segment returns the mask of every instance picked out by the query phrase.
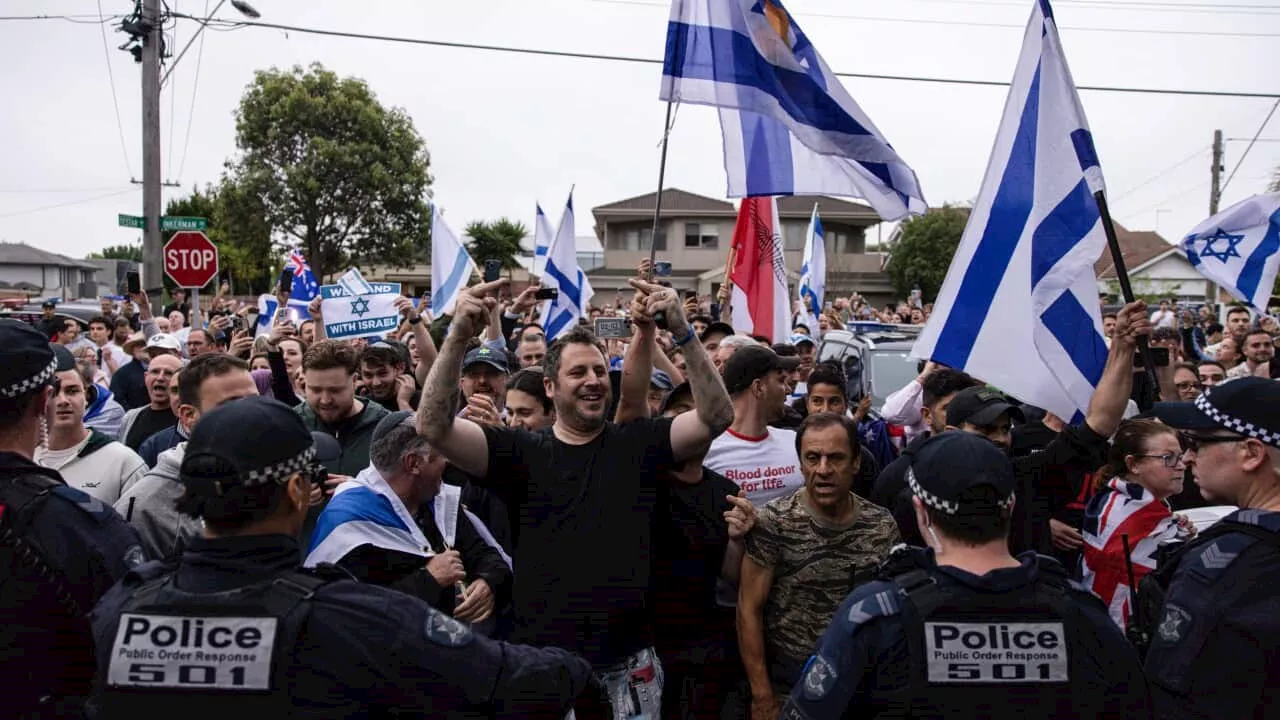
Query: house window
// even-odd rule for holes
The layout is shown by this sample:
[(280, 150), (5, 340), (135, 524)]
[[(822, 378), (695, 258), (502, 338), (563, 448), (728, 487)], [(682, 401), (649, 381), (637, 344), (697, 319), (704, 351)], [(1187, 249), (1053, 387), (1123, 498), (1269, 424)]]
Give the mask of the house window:
[(685, 228), (685, 249), (718, 249), (718, 226), (713, 224), (686, 223)]
[[(607, 249), (612, 250), (637, 252), (650, 250), (652, 231), (649, 227), (632, 226), (619, 228), (609, 231)], [(660, 232), (658, 236), (657, 249), (661, 251), (666, 249), (666, 242), (665, 233)]]

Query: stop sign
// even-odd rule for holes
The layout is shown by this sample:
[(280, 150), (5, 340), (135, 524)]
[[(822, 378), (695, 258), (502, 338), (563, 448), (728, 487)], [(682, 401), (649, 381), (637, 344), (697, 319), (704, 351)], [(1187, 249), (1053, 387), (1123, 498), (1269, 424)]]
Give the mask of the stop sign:
[(218, 251), (216, 245), (201, 231), (181, 231), (175, 233), (163, 246), (164, 270), (167, 276), (178, 286), (184, 288), (202, 288), (218, 275)]

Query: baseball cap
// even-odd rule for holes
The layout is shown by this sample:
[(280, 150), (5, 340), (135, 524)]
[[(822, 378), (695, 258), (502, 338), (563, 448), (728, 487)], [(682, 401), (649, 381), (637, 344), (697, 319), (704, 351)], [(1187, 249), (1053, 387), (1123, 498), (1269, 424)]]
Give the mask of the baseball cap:
[(15, 398), (26, 395), (46, 385), (53, 376), (58, 364), (55, 354), (48, 339), (32, 326), (24, 322), (10, 319), (0, 319), (0, 347), (4, 347), (5, 357), (4, 362), (0, 364), (0, 397)]
[(661, 408), (660, 413), (665, 414), (672, 404), (683, 398), (692, 396), (691, 385), (687, 382), (683, 382), (670, 391), (664, 399)]
[(783, 358), (771, 349), (758, 345), (749, 345), (736, 351), (724, 364), (722, 373), (726, 389), (731, 395), (739, 393), (748, 388), (752, 382), (775, 370), (793, 370), (799, 365), (799, 358), (793, 357)]
[(781, 357), (792, 357), (799, 356), (796, 347), (788, 342), (786, 343), (775, 343), (771, 346), (774, 352)]
[(176, 353), (181, 353), (181, 344), (175, 335), (165, 333), (159, 333), (150, 337), (146, 342), (146, 349), (150, 355), (152, 350), (160, 351), (170, 351)]
[(949, 515), (958, 515), (961, 510), (961, 495), (969, 489), (985, 485), (993, 488), (1000, 499), (997, 506), (1006, 510), (1013, 501), (1017, 480), (1011, 460), (1002, 449), (982, 436), (966, 432), (953, 430), (944, 432), (925, 441), (916, 451), (907, 472), (907, 482), (912, 492), (931, 508)]
[(728, 336), (732, 336), (736, 333), (732, 326), (726, 323), (717, 321), (710, 323), (699, 338), (700, 342), (705, 342), (706, 338), (712, 335), (717, 334)]
[(196, 423), (189, 437), (179, 475), (181, 481), (191, 493), (205, 495), (223, 495), (228, 488), (256, 486), (271, 483), (282, 484), (296, 473), (314, 470), (315, 451), (313, 436), (296, 412), (285, 404), (263, 396), (250, 396), (226, 403), (204, 414)]
[(505, 351), (495, 349), (487, 346), (482, 345), (470, 351), (465, 355), (462, 367), (463, 371), (476, 363), (484, 363), (496, 369), (505, 374), (509, 372), (509, 365), (507, 355)]
[(1156, 403), (1150, 414), (1170, 426), (1178, 429), (1198, 431), (1224, 430), (1258, 440), (1273, 447), (1280, 448), (1280, 382), (1260, 377), (1243, 377), (1207, 388), (1192, 402), (1172, 402)]
[(810, 335), (801, 333), (795, 333), (790, 336), (789, 341), (791, 345), (798, 347), (802, 344), (806, 343), (810, 345), (817, 346), (814, 340)]
[(959, 391), (947, 407), (946, 416), (946, 424), (953, 427), (959, 427), (965, 422), (981, 426), (994, 424), (1001, 414), (1008, 413), (1011, 418), (1019, 422), (1025, 422), (1025, 416), (1016, 402), (997, 389), (991, 386), (975, 386)]
[(52, 308), (56, 308), (56, 302), (52, 300), (45, 300), (41, 305), (42, 309)]
[(658, 369), (654, 369), (651, 376), (650, 387), (667, 392), (673, 390), (674, 384), (669, 374), (662, 370)]

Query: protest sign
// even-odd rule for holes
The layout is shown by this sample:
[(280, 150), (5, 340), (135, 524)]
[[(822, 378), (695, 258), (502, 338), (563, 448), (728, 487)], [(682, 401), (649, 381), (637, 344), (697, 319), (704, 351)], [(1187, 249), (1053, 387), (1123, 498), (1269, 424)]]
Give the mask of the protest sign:
[(401, 315), (394, 305), (396, 298), (400, 297), (401, 283), (369, 283), (373, 293), (353, 297), (341, 285), (326, 285), (321, 287), (322, 306), (321, 310), (325, 325), (325, 334), (329, 339), (342, 340), (364, 337), (376, 337), (381, 338), (398, 327)]

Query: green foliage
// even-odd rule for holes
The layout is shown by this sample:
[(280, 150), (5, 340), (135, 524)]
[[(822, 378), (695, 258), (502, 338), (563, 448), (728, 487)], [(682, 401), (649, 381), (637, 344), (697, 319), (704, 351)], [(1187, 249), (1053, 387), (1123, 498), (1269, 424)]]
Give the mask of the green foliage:
[(109, 246), (100, 251), (91, 253), (87, 257), (87, 259), (102, 259), (125, 260), (142, 263), (142, 244), (125, 244), (119, 245)]
[[(270, 228), (265, 219), (265, 212), (260, 202), (231, 179), (225, 177), (219, 186), (208, 185), (203, 189), (193, 188), (190, 195), (172, 200), (167, 204), (165, 213), (169, 215), (203, 217), (208, 219), (209, 226), (205, 233), (219, 248), (219, 266), (221, 277), (231, 279), (236, 294), (254, 294), (268, 291), (279, 268), (283, 263), (281, 252), (274, 252), (271, 243)], [(165, 232), (162, 237), (166, 242), (173, 233)], [(171, 285), (166, 277), (166, 288)]]
[(907, 297), (915, 284), (919, 284), (925, 301), (932, 302), (940, 289), (959, 243), (968, 217), (968, 209), (947, 205), (930, 211), (922, 216), (903, 221), (901, 236), (893, 248), (887, 268), (892, 284), (901, 298)]
[(513, 269), (520, 266), (515, 258), (521, 251), (520, 242), (527, 234), (527, 228), (521, 223), (504, 217), (494, 221), (484, 222), (479, 221), (468, 224), (465, 229), (465, 234), (471, 237), (467, 244), (468, 250), (477, 264), (482, 266), (485, 260), (492, 259), (502, 260), (504, 269)]
[(284, 245), (300, 246), (318, 277), (338, 271), (361, 261), (389, 264), (407, 264), (418, 250), (428, 246), (430, 214), (426, 200), (430, 183), (428, 152), (411, 121), (401, 109), (383, 107), (363, 80), (339, 77), (316, 63), (307, 68), (259, 71), (243, 95), (236, 116), (236, 142), (240, 155), (228, 164), (231, 181), (249, 205), (260, 204), (265, 225), (284, 238)]

